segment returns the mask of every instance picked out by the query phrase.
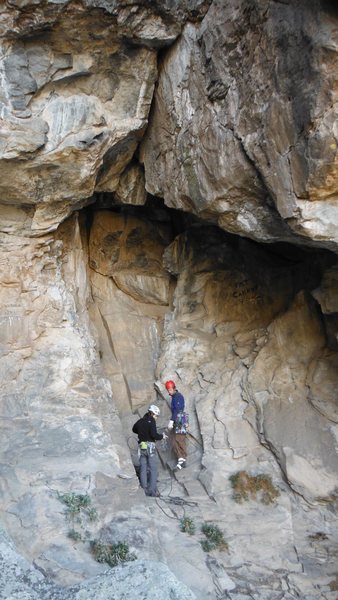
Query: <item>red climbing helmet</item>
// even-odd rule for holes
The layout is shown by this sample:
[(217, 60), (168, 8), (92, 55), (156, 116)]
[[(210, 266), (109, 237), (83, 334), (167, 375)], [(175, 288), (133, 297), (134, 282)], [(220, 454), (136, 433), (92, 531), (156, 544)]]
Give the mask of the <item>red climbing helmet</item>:
[(172, 389), (170, 388), (175, 389), (176, 387), (175, 382), (171, 380), (169, 380), (165, 382), (165, 386), (167, 390)]

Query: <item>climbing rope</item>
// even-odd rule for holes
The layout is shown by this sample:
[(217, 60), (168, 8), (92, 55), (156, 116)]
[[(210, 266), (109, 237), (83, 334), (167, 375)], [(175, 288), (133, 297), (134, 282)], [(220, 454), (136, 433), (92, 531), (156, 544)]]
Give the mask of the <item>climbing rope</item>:
[[(170, 489), (168, 495), (163, 495), (163, 492), (160, 492), (160, 496), (158, 498), (154, 498), (158, 507), (163, 513), (167, 518), (173, 519), (179, 521), (186, 516), (186, 507), (194, 507), (198, 506), (198, 502), (194, 501), (187, 500), (179, 496), (173, 496), (171, 495), (173, 487), (174, 476), (169, 470), (170, 480)], [(182, 508), (182, 517), (175, 515), (174, 511), (175, 510), (171, 509), (174, 515), (169, 515), (164, 509), (159, 502), (162, 502), (170, 507), (173, 506)]]
[[(168, 468), (170, 477), (170, 492), (165, 496), (160, 492), (160, 496), (155, 498), (156, 503), (158, 507), (167, 518), (179, 521), (185, 517), (185, 513), (186, 507), (194, 507), (198, 506), (198, 502), (186, 500), (180, 496), (171, 496), (173, 486), (174, 476), (172, 472)], [(168, 514), (160, 504), (160, 501), (166, 505), (181, 508), (183, 512), (182, 517), (176, 516), (172, 508), (173, 515)], [(131, 435), (127, 439), (127, 444), (131, 452), (137, 452), (138, 448), (138, 444), (135, 436)], [(170, 450), (172, 442), (171, 438), (164, 440), (165, 444), (163, 448), (163, 452)], [(199, 446), (203, 446), (195, 437), (194, 435), (189, 432), (187, 434), (192, 442)], [(164, 396), (155, 385), (155, 389), (165, 402), (167, 402)]]
[[(167, 518), (173, 519), (179, 521), (186, 516), (186, 510), (185, 512), (186, 507), (197, 507), (198, 503), (195, 501), (188, 501), (181, 497), (177, 496), (172, 497), (170, 496), (165, 497), (161, 495), (159, 498), (155, 498), (156, 503), (158, 507), (163, 513)], [(171, 505), (177, 506), (182, 508), (183, 512), (182, 517), (175, 515), (169, 515), (160, 504), (159, 501), (161, 501), (170, 506)]]

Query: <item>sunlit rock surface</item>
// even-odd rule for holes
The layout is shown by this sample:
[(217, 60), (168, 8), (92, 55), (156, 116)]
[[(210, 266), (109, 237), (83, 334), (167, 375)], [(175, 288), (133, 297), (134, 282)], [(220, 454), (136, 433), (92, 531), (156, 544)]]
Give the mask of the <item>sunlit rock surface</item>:
[(213, 220), (225, 229), (260, 241), (295, 240), (296, 234), (307, 244), (315, 240), (329, 247), (337, 247), (338, 216), (337, 183), (337, 135), (335, 114), (337, 99), (337, 68), (336, 12), (331, 3), (307, 2), (276, 2), (269, 0), (248, 3), (244, 0), (215, 0), (201, 24), (187, 25), (180, 39), (162, 60), (152, 119), (143, 144), (143, 157), (148, 191), (164, 198), (168, 206), (189, 210)]
[(171, 228), (169, 223), (151, 222), (124, 214), (117, 214), (106, 210), (94, 213), (89, 242), (89, 254), (90, 276), (94, 303), (91, 309), (91, 317), (96, 326), (102, 362), (105, 372), (109, 376), (121, 417), (145, 405), (149, 390), (152, 390), (157, 359), (160, 351), (160, 343), (164, 316), (169, 304), (169, 274), (162, 265), (163, 251), (171, 240)]
[[(0, 592), (7, 598), (63, 598), (146, 597), (207, 600), (336, 600), (337, 578), (338, 301), (337, 248), (337, 200), (335, 107), (337, 11), (330, 2), (224, 1), (76, 1), (9, 0), (1, 6), (0, 23), (0, 334), (1, 434), (0, 521), (6, 531), (1, 542)], [(159, 429), (167, 427), (170, 401), (162, 382), (173, 378), (185, 397), (190, 419), (187, 468), (177, 472), (170, 444), (158, 444), (160, 498), (147, 498), (137, 484), (137, 440), (130, 428), (153, 401), (160, 406)], [(90, 539), (101, 539), (104, 543), (126, 542), (138, 560), (109, 572), (90, 555)], [(236, 503), (230, 477), (240, 471), (270, 481), (276, 496), (272, 503), (263, 504), (259, 493)], [(58, 496), (70, 492), (88, 494), (97, 512), (96, 521), (72, 522)], [(203, 552), (201, 526), (206, 523), (219, 525), (228, 545), (228, 550)], [(191, 537), (180, 530), (180, 518), (192, 517), (197, 531)], [(80, 542), (68, 536), (73, 526), (79, 529)]]
[(119, 185), (119, 179), (132, 157), (146, 126), (157, 70), (155, 49), (173, 41), (179, 34), (185, 20), (192, 14), (196, 19), (207, 2), (169, 3), (167, 7), (161, 3), (115, 2), (32, 2), (5, 2), (0, 19), (1, 58), (0, 67), (1, 78), (0, 109), (2, 134), (0, 144), (0, 200), (6, 204), (34, 206), (30, 228), (36, 234), (53, 229), (68, 215), (91, 197), (95, 189), (102, 191), (115, 191)]
[[(72, 219), (57, 235), (35, 239), (1, 234), (1, 343), (2, 447), (1, 482), (3, 523), (26, 556), (32, 556), (46, 572), (57, 573), (71, 558), (57, 554), (57, 548), (62, 546), (67, 526), (57, 495), (74, 489), (92, 492), (119, 486), (119, 475), (127, 476), (124, 486), (136, 490), (137, 484), (117, 411), (111, 400), (111, 389), (101, 370), (86, 310), (89, 291), (80, 232), (76, 219)], [(86, 572), (86, 566), (73, 557), (75, 570)]]
[(6, 535), (1, 530), (0, 537), (0, 562), (1, 566), (0, 583), (1, 598), (20, 598), (26, 600), (93, 600), (102, 599), (119, 600), (123, 597), (127, 600), (132, 600), (136, 594), (141, 598), (145, 591), (149, 600), (155, 600), (160, 596), (165, 600), (170, 600), (174, 597), (178, 600), (195, 600), (196, 596), (180, 582), (175, 577), (163, 563), (152, 561), (139, 561), (122, 566), (91, 579), (85, 583), (65, 589), (50, 582), (46, 582), (42, 574), (19, 555)]
[[(259, 443), (271, 449), (291, 485), (310, 501), (332, 496), (338, 485), (337, 475), (338, 459), (335, 447), (337, 431), (337, 353), (328, 349), (319, 312), (309, 293), (319, 283), (328, 255), (298, 253), (298, 260), (287, 258), (280, 247), (273, 262), (267, 251), (247, 241), (228, 240), (215, 230), (204, 228), (188, 231), (184, 240), (178, 238), (165, 254), (167, 267), (178, 276), (172, 320), (165, 331), (163, 347), (167, 349), (160, 362), (165, 374), (173, 370), (185, 386), (185, 377), (190, 383), (193, 370), (199, 399), (196, 407), (203, 440), (204, 457), (211, 451), (209, 469), (218, 489), (220, 466), (215, 462), (214, 453), (228, 449), (234, 458), (252, 457)], [(203, 478), (208, 477), (208, 472), (203, 472)], [(196, 390), (193, 395), (197, 402)]]

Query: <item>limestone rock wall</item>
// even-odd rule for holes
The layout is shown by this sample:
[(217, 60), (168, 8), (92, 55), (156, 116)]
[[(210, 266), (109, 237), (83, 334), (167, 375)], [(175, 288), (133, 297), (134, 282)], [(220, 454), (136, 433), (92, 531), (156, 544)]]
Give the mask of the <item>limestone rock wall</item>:
[(133, 2), (125, 6), (123, 2), (32, 2), (6, 2), (2, 10), (0, 27), (1, 53), (1, 95), (0, 190), (1, 202), (6, 204), (31, 206), (28, 228), (35, 235), (53, 229), (76, 208), (86, 203), (95, 191), (116, 191), (120, 177), (130, 161), (146, 126), (157, 70), (155, 49), (173, 41), (179, 33), (184, 21), (191, 13), (197, 18), (206, 3), (198, 0), (187, 5)]
[[(129, 1), (6, 0), (0, 13), (0, 246), (1, 522), (17, 548), (41, 573), (25, 568), (5, 536), (0, 551), (5, 561), (0, 589), (12, 594), (5, 577), (21, 566), (29, 574), (17, 592), (43, 598), (61, 597), (63, 591), (42, 579), (42, 574), (64, 585), (101, 573), (104, 567), (91, 559), (87, 542), (76, 543), (67, 537), (69, 527), (57, 494), (71, 491), (90, 494), (99, 512), (89, 534), (111, 542), (123, 538), (138, 557), (158, 564), (138, 563), (116, 573), (116, 592), (125, 572), (138, 586), (155, 575), (164, 579), (152, 593), (165, 598), (169, 589), (178, 598), (249, 600), (334, 600), (336, 584), (338, 460), (337, 456), (338, 320), (337, 221), (336, 125), (334, 119), (337, 86), (335, 69), (337, 12), (332, 2), (255, 0)], [(186, 398), (191, 423), (187, 469), (175, 473), (171, 448), (159, 447), (159, 487), (163, 500), (147, 499), (139, 488), (134, 466), (137, 460), (131, 425), (154, 400), (162, 408), (158, 427), (165, 427), (170, 413), (162, 381), (173, 378)], [(239, 471), (270, 477), (279, 495), (274, 503), (265, 507), (256, 499), (236, 504), (229, 477)], [(216, 522), (227, 536), (228, 552), (202, 552), (200, 524)], [(94, 597), (114, 591), (104, 575), (97, 580), (70, 589), (75, 597)], [(198, 531), (192, 538), (179, 531), (179, 519), (188, 514), (195, 519)], [(164, 563), (186, 587), (180, 589)]]
[[(338, 459), (336, 446), (337, 426), (338, 353), (329, 347), (323, 315), (313, 295), (325, 302), (327, 281), (334, 277), (336, 267), (329, 266), (334, 257), (325, 254), (291, 251), (280, 245), (272, 250), (249, 241), (228, 237), (215, 228), (202, 226), (190, 229), (175, 240), (165, 253), (165, 265), (177, 278), (171, 317), (166, 320), (157, 371), (159, 380), (175, 379), (179, 390), (184, 393), (191, 418), (191, 435), (188, 439), (190, 475), (177, 476), (188, 492), (198, 493), (190, 480), (196, 478), (214, 502), (215, 508), (200, 501), (200, 510), (205, 520), (215, 519), (227, 534), (230, 544), (230, 556), (219, 559), (218, 582), (222, 586), (222, 564), (234, 587), (225, 597), (240, 599), (244, 579), (245, 598), (249, 598), (248, 589), (255, 598), (271, 598), (285, 576), (291, 597), (312, 598), (331, 598), (328, 583), (334, 569), (337, 528), (336, 512)], [(258, 502), (235, 503), (230, 478), (241, 470), (254, 476), (270, 476), (279, 493), (275, 506), (260, 508)], [(202, 443), (202, 454), (196, 465), (196, 442), (199, 438)], [(325, 528), (326, 548), (316, 541)], [(279, 584), (274, 588), (272, 572), (280, 572)], [(323, 551), (327, 561), (325, 569), (317, 561)], [(264, 564), (265, 587), (257, 583)], [(249, 579), (256, 582), (248, 588)]]
[(159, 83), (155, 96), (152, 120), (143, 143), (143, 158), (148, 192), (164, 197), (168, 206), (190, 210), (200, 215), (212, 219), (225, 229), (260, 241), (289, 240), (296, 242), (299, 235), (305, 244), (315, 240), (330, 247), (337, 246), (337, 136), (335, 115), (337, 100), (337, 72), (335, 67), (337, 54), (336, 11), (331, 4), (314, 1), (281, 2), (269, 1), (215, 0), (201, 24), (188, 24), (179, 40), (165, 56), (161, 64)]
[(165, 600), (170, 600), (174, 595), (182, 600), (194, 600), (195, 596), (180, 582), (170, 572), (166, 566), (154, 561), (140, 561), (119, 567), (113, 570), (91, 579), (83, 584), (75, 585), (66, 589), (46, 580), (43, 576), (18, 554), (7, 536), (1, 530), (0, 555), (1, 568), (0, 585), (0, 591), (3, 598), (10, 598), (14, 595), (31, 600), (41, 600), (41, 598), (49, 598), (55, 600), (93, 600), (98, 597), (108, 597), (112, 600), (119, 600), (123, 595), (126, 600), (132, 600), (137, 592), (140, 596), (146, 588), (148, 600), (156, 600), (160, 594)]
[[(193, 398), (192, 410), (196, 410), (203, 441), (203, 464), (206, 468), (201, 477), (215, 480), (216, 488), (210, 483), (210, 495), (223, 491), (224, 482), (219, 477), (220, 472), (238, 468), (237, 463), (256, 461), (255, 453), (263, 451), (261, 445), (271, 449), (291, 486), (311, 501), (331, 497), (337, 486), (337, 455), (335, 449), (337, 430), (337, 353), (328, 348), (320, 312), (310, 293), (321, 279), (320, 272), (332, 258), (323, 254), (301, 254), (288, 258), (282, 253), (272, 262), (270, 253), (247, 241), (229, 240), (215, 229), (189, 229), (184, 239), (178, 238), (165, 254), (167, 268), (178, 276), (172, 317), (164, 332), (163, 354), (159, 363), (159, 373), (162, 379), (175, 373), (188, 395)], [(218, 454), (221, 461), (230, 456), (227, 466), (218, 464), (215, 458)]]
[[(113, 485), (113, 481), (121, 474), (130, 478), (131, 489), (137, 489), (134, 472), (118, 415), (111, 399), (111, 390), (99, 364), (98, 354), (91, 334), (87, 312), (89, 282), (86, 278), (86, 266), (78, 222), (75, 216), (56, 234), (33, 239), (1, 233), (1, 353), (2, 421), (1, 507), (2, 521), (24, 555), (32, 557), (47, 572), (57, 572), (60, 567), (73, 560), (72, 551), (58, 557), (56, 549), (64, 544), (67, 527), (57, 493), (68, 493), (71, 489), (93, 492)], [(78, 558), (78, 570), (86, 572), (86, 566)]]
[(97, 330), (98, 344), (101, 350), (101, 358), (105, 373), (109, 377), (121, 418), (129, 416), (137, 410), (146, 408), (153, 397), (154, 374), (160, 350), (160, 344), (164, 317), (169, 305), (169, 274), (162, 265), (163, 251), (172, 238), (170, 223), (152, 222), (139, 218), (104, 210), (95, 213), (90, 233), (89, 250), (90, 279), (92, 288), (93, 302), (90, 313)]

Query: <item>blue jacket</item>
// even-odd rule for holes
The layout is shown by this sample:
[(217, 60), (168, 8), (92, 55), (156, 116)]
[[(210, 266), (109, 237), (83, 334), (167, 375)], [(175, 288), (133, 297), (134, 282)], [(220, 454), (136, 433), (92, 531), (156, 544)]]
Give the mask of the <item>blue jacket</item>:
[(177, 419), (177, 415), (179, 412), (183, 412), (185, 407), (185, 403), (183, 395), (180, 392), (176, 391), (174, 395), (171, 398), (171, 420), (175, 422)]

